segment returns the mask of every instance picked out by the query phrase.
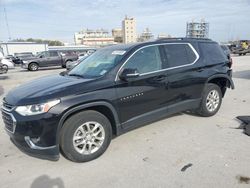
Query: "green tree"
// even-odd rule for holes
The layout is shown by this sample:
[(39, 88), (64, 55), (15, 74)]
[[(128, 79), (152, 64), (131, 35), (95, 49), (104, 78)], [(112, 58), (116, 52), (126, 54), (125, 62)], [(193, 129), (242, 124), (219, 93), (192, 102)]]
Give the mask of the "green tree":
[(26, 39), (15, 39), (11, 41), (14, 42), (31, 42), (42, 43), (46, 43), (50, 46), (64, 46), (64, 43), (60, 41), (56, 40), (49, 40), (37, 39), (30, 38)]

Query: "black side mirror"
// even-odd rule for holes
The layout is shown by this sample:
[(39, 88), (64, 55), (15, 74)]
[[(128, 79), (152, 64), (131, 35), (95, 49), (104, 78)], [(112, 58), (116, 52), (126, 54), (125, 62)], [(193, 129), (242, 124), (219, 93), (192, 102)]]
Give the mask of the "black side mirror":
[(44, 58), (44, 56), (42, 55), (40, 55), (39, 58)]
[(123, 69), (119, 76), (121, 80), (123, 80), (127, 81), (131, 80), (140, 76), (140, 74), (137, 69), (126, 68), (128, 69)]
[(67, 71), (60, 72), (59, 75), (63, 76), (67, 75), (70, 70), (65, 70)]

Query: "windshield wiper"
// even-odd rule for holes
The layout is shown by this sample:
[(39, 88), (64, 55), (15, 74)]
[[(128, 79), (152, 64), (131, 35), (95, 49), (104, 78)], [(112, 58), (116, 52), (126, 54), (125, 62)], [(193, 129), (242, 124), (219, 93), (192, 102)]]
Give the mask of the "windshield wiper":
[(83, 78), (85, 77), (83, 75), (75, 74), (68, 74), (68, 76), (73, 76)]

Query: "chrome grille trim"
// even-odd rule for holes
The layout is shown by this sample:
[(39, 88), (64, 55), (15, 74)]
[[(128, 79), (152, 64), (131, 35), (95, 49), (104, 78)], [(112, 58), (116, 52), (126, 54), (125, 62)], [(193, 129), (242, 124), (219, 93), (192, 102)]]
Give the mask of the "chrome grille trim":
[(2, 109), (5, 111), (9, 112), (13, 110), (15, 107), (14, 106), (9, 104), (4, 101), (3, 101), (2, 105)]
[[(6, 131), (10, 133), (14, 134), (16, 127), (16, 120), (14, 116), (12, 116), (14, 115), (8, 112), (3, 109), (2, 110), (2, 118), (4, 122), (5, 128)], [(4, 118), (4, 114), (6, 114), (10, 116), (12, 120), (12, 128), (13, 126), (12, 131), (7, 128), (6, 123), (5, 124), (6, 118), (4, 121), (5, 116)]]

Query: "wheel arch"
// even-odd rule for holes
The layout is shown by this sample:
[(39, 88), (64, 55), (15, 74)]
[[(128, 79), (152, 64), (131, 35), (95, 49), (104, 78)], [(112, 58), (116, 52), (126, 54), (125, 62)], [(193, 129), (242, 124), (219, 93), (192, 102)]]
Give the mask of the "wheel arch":
[(101, 113), (106, 116), (109, 120), (112, 126), (112, 130), (114, 135), (119, 135), (120, 133), (120, 124), (118, 115), (113, 105), (107, 102), (103, 101), (98, 101), (100, 102), (93, 102), (81, 105), (71, 108), (64, 113), (59, 122), (57, 130), (57, 144), (59, 144), (59, 142), (61, 131), (62, 128), (64, 123), (68, 118), (77, 113), (86, 110), (94, 110)]
[(223, 97), (224, 95), (227, 87), (228, 88), (234, 89), (235, 88), (234, 85), (232, 78), (230, 76), (222, 74), (218, 74), (218, 75), (211, 76), (207, 81), (206, 83), (213, 83), (217, 85), (221, 88), (222, 93)]
[(28, 63), (28, 67), (29, 67), (31, 63), (34, 63), (38, 65), (39, 68), (39, 63), (36, 61), (32, 61)]

